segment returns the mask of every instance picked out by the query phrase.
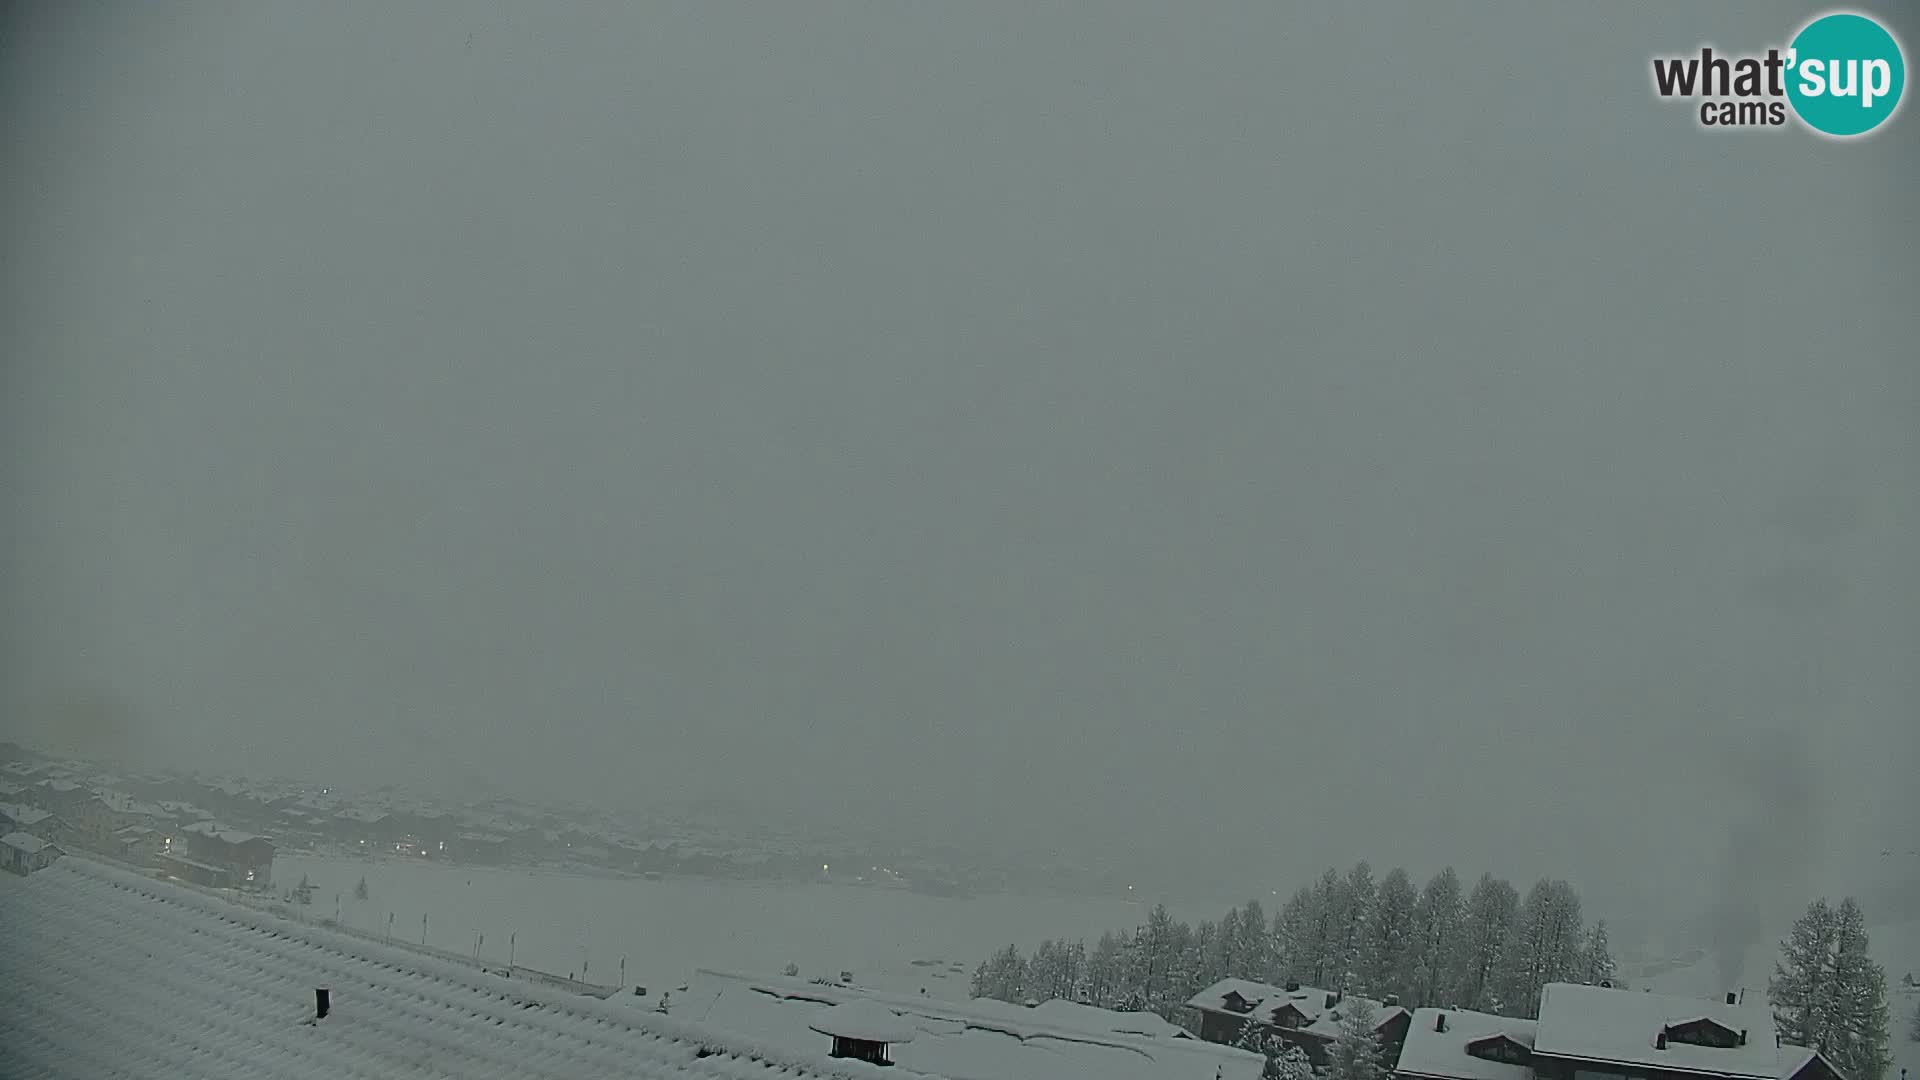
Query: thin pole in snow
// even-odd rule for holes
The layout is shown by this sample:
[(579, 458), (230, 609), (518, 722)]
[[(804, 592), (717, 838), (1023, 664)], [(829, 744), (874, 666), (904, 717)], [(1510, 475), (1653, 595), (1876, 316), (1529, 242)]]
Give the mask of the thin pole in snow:
[(428, 927), (428, 915), (423, 912), (422, 921), (422, 928), (421, 943), (423, 946), (426, 944)]
[(510, 933), (508, 967), (510, 974), (513, 966), (515, 946), (517, 941), (517, 932)]
[(392, 939), (392, 935), (394, 918), (394, 913), (390, 912), (387, 923), (386, 941), (390, 944)]
[(623, 989), (626, 982), (626, 958), (623, 956), (620, 961), (620, 983)]

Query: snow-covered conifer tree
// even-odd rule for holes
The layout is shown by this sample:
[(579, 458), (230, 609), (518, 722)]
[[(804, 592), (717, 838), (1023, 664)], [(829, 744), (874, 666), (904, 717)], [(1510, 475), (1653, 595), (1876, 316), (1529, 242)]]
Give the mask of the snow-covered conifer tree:
[(1891, 1063), (1888, 1047), (1890, 1025), (1883, 969), (1871, 960), (1864, 917), (1856, 901), (1849, 897), (1834, 907), (1822, 899), (1814, 901), (1790, 929), (1767, 989), (1782, 1040), (1813, 1048), (1827, 1055), (1849, 1080), (1879, 1080)]
[(1272, 943), (1267, 919), (1264, 910), (1257, 900), (1250, 900), (1239, 913), (1235, 953), (1237, 968), (1230, 973), (1238, 977), (1253, 980), (1269, 979), (1272, 965)]
[(1457, 1008), (1495, 1012), (1499, 989), (1495, 981), (1519, 906), (1517, 890), (1507, 881), (1485, 874), (1476, 884), (1467, 902), (1461, 927), (1461, 945), (1455, 966), (1451, 1004)]
[(1334, 1011), (1340, 1013), (1338, 1033), (1328, 1051), (1328, 1063), (1324, 1074), (1325, 1080), (1384, 1080), (1387, 1074), (1383, 1046), (1375, 1029), (1377, 1018), (1373, 1008), (1363, 999), (1349, 998)]
[(1268, 1064), (1263, 1073), (1263, 1080), (1313, 1080), (1315, 1073), (1310, 1060), (1305, 1051), (1295, 1044), (1282, 1042), (1278, 1053), (1270, 1056)]
[(1316, 923), (1314, 912), (1315, 894), (1311, 887), (1303, 886), (1290, 897), (1275, 916), (1273, 934), (1275, 981), (1283, 983), (1291, 977), (1310, 981), (1314, 955), (1313, 943)]
[(1506, 1014), (1531, 1018), (1537, 1016), (1541, 990), (1546, 983), (1567, 980), (1575, 975), (1584, 939), (1580, 903), (1571, 885), (1563, 881), (1542, 879), (1531, 888), (1514, 923), (1498, 974), (1499, 996)]
[(1605, 919), (1597, 920), (1586, 936), (1580, 955), (1578, 977), (1580, 981), (1590, 985), (1618, 985), (1617, 966), (1611, 953)]
[(1371, 917), (1377, 895), (1377, 888), (1370, 864), (1362, 859), (1351, 868), (1337, 892), (1338, 902), (1330, 988), (1337, 990), (1349, 989), (1358, 978), (1365, 931)]
[(1405, 869), (1395, 868), (1380, 883), (1372, 910), (1365, 927), (1360, 952), (1360, 991), (1376, 997), (1405, 996), (1411, 979), (1409, 960), (1414, 914), (1418, 896)]
[(1871, 959), (1864, 916), (1858, 902), (1849, 896), (1834, 911), (1834, 940), (1828, 982), (1835, 995), (1834, 1021), (1823, 1050), (1848, 1080), (1879, 1080), (1893, 1062), (1888, 1047), (1890, 1022), (1884, 969)]
[(1780, 946), (1780, 955), (1768, 985), (1768, 997), (1773, 1008), (1779, 1037), (1788, 1044), (1820, 1048), (1832, 1023), (1833, 995), (1826, 983), (1835, 930), (1834, 910), (1823, 897), (1812, 902), (1801, 916), (1796, 919)]
[(1200, 959), (1195, 978), (1203, 987), (1225, 977), (1226, 967), (1225, 960), (1226, 954), (1222, 935), (1214, 922), (1203, 920), (1194, 927), (1193, 939), (1195, 951)]
[(1222, 961), (1219, 977), (1239, 977), (1238, 972), (1241, 967), (1239, 952), (1241, 942), (1240, 913), (1238, 909), (1229, 909), (1219, 922), (1216, 948)]
[(1410, 1008), (1428, 1007), (1442, 1004), (1442, 994), (1453, 986), (1456, 955), (1460, 949), (1460, 936), (1464, 905), (1459, 878), (1450, 865), (1428, 882), (1416, 903), (1413, 934), (1409, 944), (1407, 997), (1402, 1003)]
[(1086, 964), (1086, 996), (1094, 1005), (1104, 1008), (1113, 1008), (1118, 1002), (1120, 974), (1120, 941), (1111, 931), (1101, 934), (1088, 956)]

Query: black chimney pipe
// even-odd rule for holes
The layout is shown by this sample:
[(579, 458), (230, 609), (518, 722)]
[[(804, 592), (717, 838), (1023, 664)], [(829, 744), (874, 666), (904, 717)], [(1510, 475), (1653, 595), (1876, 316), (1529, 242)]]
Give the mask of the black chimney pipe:
[(323, 1019), (330, 1013), (330, 990), (326, 988), (316, 988), (315, 992), (316, 998), (316, 1020)]

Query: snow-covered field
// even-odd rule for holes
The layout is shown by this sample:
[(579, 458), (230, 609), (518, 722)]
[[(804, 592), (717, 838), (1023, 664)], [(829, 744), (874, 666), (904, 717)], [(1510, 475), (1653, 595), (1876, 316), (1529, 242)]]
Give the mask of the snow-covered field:
[[(1016, 943), (1025, 951), (1047, 937), (1097, 937), (1102, 930), (1137, 926), (1146, 920), (1146, 905), (1111, 900), (995, 894), (968, 899), (941, 898), (904, 891), (818, 884), (750, 884), (690, 879), (650, 880), (608, 879), (524, 870), (470, 868), (401, 861), (289, 856), (276, 860), (273, 875), (282, 890), (308, 876), (315, 888), (309, 919), (333, 918), (336, 902), (343, 924), (384, 934), (391, 913), (394, 938), (419, 943), (426, 914), (426, 943), (439, 948), (471, 953), (480, 934), (484, 958), (504, 962), (513, 935), (513, 961), (559, 974), (579, 975), (584, 960), (588, 981), (616, 983), (625, 957), (627, 982), (653, 988), (679, 986), (696, 967), (772, 973), (794, 962), (806, 978), (852, 971), (861, 986), (954, 999), (965, 998), (972, 968), (997, 948)], [(1200, 918), (1218, 914), (1204, 907), (1174, 911), (1177, 918)], [(354, 899), (355, 887), (364, 875), (370, 896), (363, 903)]]
[[(1898, 1080), (1900, 1067), (1908, 1069), (1910, 1078), (1920, 1078), (1920, 1044), (1907, 1039), (1915, 1008), (1920, 1006), (1920, 995), (1902, 993), (1901, 976), (1910, 972), (1920, 980), (1920, 920), (1869, 927), (1870, 949), (1874, 959), (1885, 968), (1890, 985), (1891, 1045), (1897, 1065), (1887, 1080)], [(1639, 983), (1658, 992), (1710, 997), (1725, 993), (1716, 964), (1710, 960)], [(1750, 995), (1763, 995), (1778, 956), (1778, 940), (1786, 935), (1784, 926), (1769, 937), (1767, 943), (1749, 950), (1741, 980)]]

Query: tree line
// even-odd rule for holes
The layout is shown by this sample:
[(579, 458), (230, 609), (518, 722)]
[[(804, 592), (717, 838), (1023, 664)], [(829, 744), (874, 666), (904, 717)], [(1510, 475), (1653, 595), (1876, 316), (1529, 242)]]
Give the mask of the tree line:
[(1487, 873), (1468, 891), (1450, 866), (1418, 888), (1404, 870), (1396, 868), (1378, 881), (1364, 859), (1343, 873), (1332, 868), (1290, 897), (1270, 919), (1258, 900), (1192, 926), (1174, 919), (1160, 904), (1137, 929), (1105, 932), (1090, 949), (1083, 941), (1045, 941), (1028, 957), (1012, 944), (981, 963), (973, 974), (972, 995), (1014, 1002), (1060, 998), (1128, 1011), (1151, 1011), (1168, 1018), (1195, 993), (1227, 976), (1282, 985), (1288, 981), (1375, 998), (1393, 998), (1407, 1008), (1438, 1005), (1532, 1018), (1537, 1015), (1541, 988), (1548, 982), (1618, 983), (1604, 921), (1586, 925), (1578, 895), (1568, 882), (1543, 878), (1522, 896), (1510, 882)]

